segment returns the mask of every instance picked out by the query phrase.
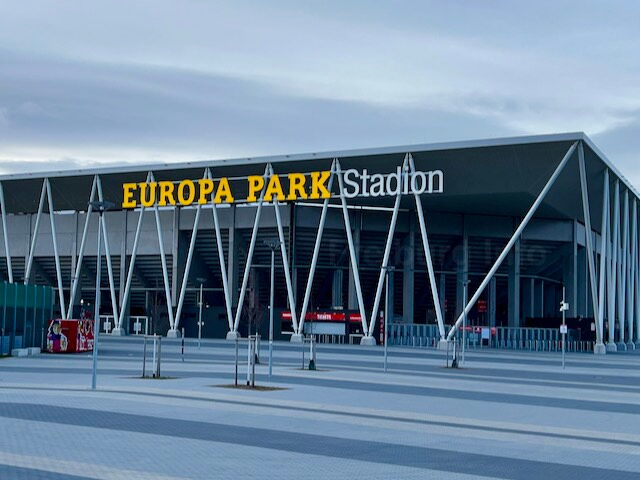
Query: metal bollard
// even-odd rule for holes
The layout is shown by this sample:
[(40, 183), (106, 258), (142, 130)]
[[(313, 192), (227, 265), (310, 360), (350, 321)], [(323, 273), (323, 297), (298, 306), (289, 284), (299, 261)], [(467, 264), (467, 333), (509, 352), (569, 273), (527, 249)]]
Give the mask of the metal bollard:
[(147, 339), (146, 334), (143, 338), (143, 361), (142, 374), (142, 378), (145, 378), (146, 374), (146, 357), (147, 343)]
[(184, 361), (184, 349), (185, 343), (184, 332), (184, 328), (182, 328), (181, 343), (181, 359), (183, 363)]

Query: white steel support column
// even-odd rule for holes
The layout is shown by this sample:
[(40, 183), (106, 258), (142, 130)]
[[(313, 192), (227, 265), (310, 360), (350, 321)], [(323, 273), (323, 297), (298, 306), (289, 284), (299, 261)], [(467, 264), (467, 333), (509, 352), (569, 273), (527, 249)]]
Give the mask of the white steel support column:
[(619, 183), (619, 179), (616, 179), (614, 184), (613, 209), (612, 221), (613, 227), (612, 239), (610, 243), (610, 249), (611, 253), (608, 271), (609, 280), (608, 285), (608, 341), (606, 345), (607, 351), (614, 352), (618, 350), (615, 341), (616, 309), (617, 299), (617, 295), (616, 290), (618, 282), (618, 259), (620, 228), (620, 207), (619, 196), (620, 192)]
[(449, 331), (446, 339), (451, 340), (462, 321), (467, 315), (507, 256), (511, 249), (518, 239), (549, 191), (575, 151), (579, 142), (575, 142), (568, 150), (543, 188), (518, 227), (485, 277), (474, 294), (463, 309), (456, 321)]
[[(375, 294), (373, 307), (369, 323), (369, 329), (367, 332), (367, 337), (372, 337), (376, 322), (376, 318), (379, 318), (378, 311), (383, 288), (387, 277), (387, 273), (388, 263), (395, 231), (402, 193), (402, 189), (398, 185), (398, 192), (395, 199), (393, 210), (384, 250), (382, 264), (380, 270), (377, 286)], [(402, 176), (407, 175), (407, 171), (409, 154), (406, 154), (401, 167)], [(403, 179), (401, 176), (400, 182), (402, 185)]]
[[(127, 274), (123, 297), (122, 297), (118, 328), (123, 328), (122, 323), (123, 319), (125, 316), (124, 310), (128, 305), (131, 286), (137, 253), (140, 234), (143, 221), (143, 215), (145, 211), (145, 207), (141, 205), (132, 248), (132, 252)], [(152, 173), (148, 172), (145, 183), (149, 183), (152, 177)], [(127, 245), (122, 245), (125, 252), (125, 259), (126, 257), (126, 253)], [(120, 268), (124, 268), (127, 266), (123, 264)]]
[[(174, 326), (174, 330), (178, 330), (186, 292), (188, 279), (194, 251), (199, 226), (199, 222), (201, 211), (201, 204), (197, 203), (194, 224), (192, 230), (188, 253), (187, 256), (185, 268), (175, 316)], [(206, 179), (208, 175), (208, 171), (206, 169), (202, 179)], [(176, 332), (175, 336), (177, 336)]]
[[(295, 296), (294, 294), (288, 257), (279, 207), (279, 203), (276, 197), (272, 201), (274, 210), (280, 246), (281, 255), (282, 259), (289, 305), (292, 319), (292, 327), (294, 332), (298, 332), (298, 326)], [(274, 175), (273, 167), (269, 165), (270, 176)], [(290, 224), (290, 230), (292, 227)]]
[[(581, 141), (578, 150), (581, 189), (585, 226), (585, 236), (590, 282), (592, 297), (594, 317), (599, 313), (599, 301), (596, 283), (596, 277), (594, 257), (594, 250), (592, 244), (592, 232), (590, 216), (590, 210), (584, 158), (584, 152), (582, 143)], [(594, 348), (594, 353), (601, 354), (606, 353), (606, 348), (603, 343), (602, 332), (599, 322), (596, 320), (596, 344)]]
[[(311, 264), (306, 286), (299, 322), (296, 340), (301, 338), (311, 293), (313, 281), (317, 264), (323, 232), (327, 214), (329, 202), (329, 198), (324, 199), (314, 246)], [(327, 191), (331, 192), (335, 170), (336, 160), (334, 159), (331, 165), (331, 174), (328, 183)], [(292, 341), (295, 341), (293, 335), (292, 336)]]
[[(174, 322), (172, 302), (171, 291), (169, 281), (163, 239), (159, 211), (157, 203), (155, 203), (153, 208), (156, 222), (157, 238), (158, 238), (162, 269), (167, 310), (169, 319), (170, 331), (175, 331)], [(155, 181), (152, 171), (150, 181)]]
[(73, 307), (81, 275), (81, 271), (84, 254), (89, 223), (92, 211), (92, 207), (91, 203), (94, 199), (96, 190), (97, 176), (94, 176), (90, 193), (80, 245), (75, 269), (73, 275), (69, 301), (69, 306), (67, 310), (67, 318), (71, 317), (73, 313)]
[(2, 216), (2, 226), (4, 245), (5, 252), (6, 256), (7, 268), (9, 283), (13, 283), (13, 277), (12, 262), (11, 258), (9, 245), (7, 224), (6, 217), (6, 207), (5, 202), (4, 191), (2, 183), (0, 181), (0, 212)]
[[(223, 247), (222, 242), (221, 231), (217, 208), (217, 204), (213, 200), (213, 194), (212, 196), (211, 202), (212, 204), (212, 212), (219, 261), (223, 286), (223, 290), (229, 331), (233, 331), (233, 316), (231, 304), (231, 294), (228, 283), (227, 266), (225, 263)], [(207, 173), (209, 179), (213, 179), (211, 172), (208, 168)]]
[[(118, 307), (117, 303), (118, 299), (115, 293), (115, 286), (112, 263), (110, 252), (106, 218), (104, 211), (102, 215), (101, 227), (102, 235), (104, 239), (105, 256), (106, 260), (110, 294), (111, 299), (112, 311), (114, 318), (114, 326), (119, 325)], [(97, 176), (97, 188), (98, 198), (100, 202), (104, 202), (101, 180), (99, 176)]]
[(47, 186), (46, 180), (43, 182), (35, 224), (34, 229), (32, 236), (28, 259), (27, 264), (25, 270), (24, 280), (24, 284), (28, 284), (30, 281), (31, 272), (35, 250), (36, 243), (39, 229), (40, 222), (42, 215), (46, 193), (46, 184)]
[[(425, 219), (420, 194), (414, 193), (416, 208), (419, 224), (427, 268), (430, 286), (436, 315), (436, 319), (439, 329), (440, 339), (444, 340), (445, 334), (445, 330), (442, 312), (441, 303), (437, 286), (427, 233)], [(415, 166), (413, 158), (409, 153), (409, 167), (411, 172), (415, 172)]]
[(55, 227), (54, 210), (49, 179), (45, 179), (45, 180), (49, 210), (49, 214), (51, 229), (53, 249), (54, 249), (54, 257), (56, 269), (56, 273), (61, 314), (61, 318), (66, 318), (66, 312), (65, 307), (63, 285), (62, 280), (60, 260), (58, 248), (56, 231)]
[(622, 236), (621, 243), (621, 255), (622, 259), (620, 265), (620, 278), (618, 292), (619, 337), (618, 350), (626, 350), (625, 336), (626, 316), (626, 303), (627, 269), (629, 241), (629, 199), (628, 190), (625, 190), (623, 204)]
[(628, 328), (627, 349), (635, 349), (635, 345), (633, 341), (635, 321), (635, 314), (637, 298), (635, 299), (636, 273), (638, 233), (637, 224), (637, 202), (634, 196), (632, 207), (630, 248), (629, 252), (631, 260), (628, 266), (629, 275), (629, 279), (627, 287), (628, 292), (627, 303), (627, 324)]
[(336, 173), (339, 184), (339, 192), (344, 220), (347, 239), (350, 256), (350, 260), (352, 268), (354, 281), (363, 330), (363, 332), (368, 332), (367, 318), (365, 309), (360, 280), (356, 253), (354, 245), (350, 219), (345, 197), (344, 194), (344, 188), (341, 168), (339, 160), (336, 160)]
[(610, 208), (609, 203), (609, 170), (605, 169), (603, 177), (603, 193), (600, 244), (600, 257), (599, 280), (598, 305), (597, 318), (599, 329), (602, 335), (604, 324), (605, 306), (606, 308), (605, 299), (606, 292), (605, 285), (607, 269), (607, 245), (609, 241), (608, 235), (609, 213)]
[(256, 214), (253, 227), (244, 273), (234, 321), (233, 330), (227, 334), (227, 339), (233, 339), (237, 338), (240, 319), (250, 273), (260, 220), (269, 171), (270, 165), (267, 165), (263, 174), (264, 184), (257, 203)]

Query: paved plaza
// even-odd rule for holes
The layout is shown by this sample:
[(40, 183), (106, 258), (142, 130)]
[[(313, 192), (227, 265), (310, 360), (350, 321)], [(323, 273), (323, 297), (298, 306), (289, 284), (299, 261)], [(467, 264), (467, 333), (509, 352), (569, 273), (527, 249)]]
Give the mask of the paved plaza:
[[(174, 479), (178, 478), (283, 479), (460, 479), (483, 478), (528, 479), (640, 479), (640, 351), (598, 357), (588, 354), (568, 354), (566, 371), (560, 368), (560, 354), (493, 351), (467, 352), (465, 369), (446, 369), (444, 354), (435, 350), (390, 348), (389, 372), (382, 372), (382, 349), (342, 345), (319, 345), (317, 371), (301, 370), (301, 347), (277, 342), (272, 383), (267, 382), (267, 344), (263, 343), (257, 380), (260, 386), (272, 385), (283, 389), (263, 391), (220, 388), (234, 381), (234, 343), (206, 340), (198, 350), (194, 340), (187, 340), (183, 361), (179, 341), (165, 339), (162, 344), (162, 380), (141, 379), (142, 342), (140, 338), (101, 338), (98, 391), (91, 391), (91, 357), (85, 354), (0, 359), (0, 479)], [(241, 347), (240, 381), (246, 379), (246, 346)]]

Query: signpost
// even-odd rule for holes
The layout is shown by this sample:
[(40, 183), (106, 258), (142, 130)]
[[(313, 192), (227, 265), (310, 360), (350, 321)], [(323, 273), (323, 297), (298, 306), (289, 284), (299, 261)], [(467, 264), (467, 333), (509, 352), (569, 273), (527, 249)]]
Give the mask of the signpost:
[(560, 327), (561, 338), (562, 346), (562, 365), (563, 371), (565, 368), (565, 341), (568, 330), (566, 323), (566, 312), (569, 308), (569, 304), (565, 300), (566, 289), (563, 286), (563, 293), (562, 300), (560, 304), (560, 311), (562, 314), (562, 323)]

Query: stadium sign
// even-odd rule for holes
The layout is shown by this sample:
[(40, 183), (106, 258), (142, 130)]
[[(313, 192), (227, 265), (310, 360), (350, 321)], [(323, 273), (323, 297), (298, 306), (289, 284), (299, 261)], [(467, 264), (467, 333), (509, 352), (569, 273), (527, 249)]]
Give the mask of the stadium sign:
[[(188, 206), (193, 204), (222, 203), (233, 203), (237, 201), (228, 177), (214, 179), (205, 178), (197, 180), (186, 179), (181, 181), (154, 181), (135, 183), (123, 183), (123, 193), (122, 208), (162, 206)], [(342, 174), (344, 196), (348, 198), (361, 197), (393, 196), (401, 194), (443, 193), (443, 173), (440, 169), (428, 172), (416, 171), (403, 171), (399, 166), (395, 172), (387, 174), (369, 174), (367, 170), (347, 169)], [(258, 175), (247, 176), (242, 192), (247, 191), (245, 201), (251, 203), (257, 201), (264, 188), (264, 202), (281, 201), (312, 200), (330, 198), (331, 194), (328, 184), (331, 172), (327, 170), (304, 173), (274, 174), (266, 178)]]

